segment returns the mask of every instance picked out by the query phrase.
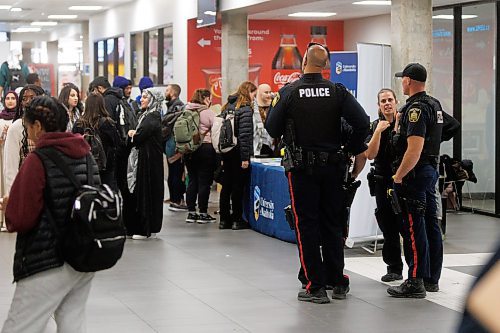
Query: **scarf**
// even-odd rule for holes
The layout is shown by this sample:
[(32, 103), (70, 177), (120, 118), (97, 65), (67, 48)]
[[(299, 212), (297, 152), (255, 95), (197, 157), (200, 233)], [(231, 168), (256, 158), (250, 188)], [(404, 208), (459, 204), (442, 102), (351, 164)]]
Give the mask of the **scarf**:
[(12, 91), (10, 91), (4, 96), (8, 96), (9, 94), (13, 94), (16, 100), (16, 105), (14, 108), (10, 109), (9, 109), (5, 106), (3, 110), (0, 113), (0, 119), (7, 120), (13, 120), (15, 116), (19, 106), (19, 98), (16, 92)]

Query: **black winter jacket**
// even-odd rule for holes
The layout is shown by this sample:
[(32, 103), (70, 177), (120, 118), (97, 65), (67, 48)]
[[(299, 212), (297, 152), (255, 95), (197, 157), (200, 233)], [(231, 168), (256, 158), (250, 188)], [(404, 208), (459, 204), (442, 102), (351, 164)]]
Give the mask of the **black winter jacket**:
[(121, 101), (123, 97), (123, 89), (111, 87), (107, 89), (106, 90), (103, 95), (105, 102), (105, 107), (109, 114), (112, 119), (118, 124), (119, 120), (118, 117), (117, 108)]
[(250, 158), (253, 154), (253, 109), (251, 105), (243, 105), (238, 109), (234, 108), (238, 97), (237, 95), (230, 95), (228, 98), (228, 108), (235, 109), (235, 132), (237, 139), (237, 147), (240, 151), (240, 156), (242, 161), (250, 161)]

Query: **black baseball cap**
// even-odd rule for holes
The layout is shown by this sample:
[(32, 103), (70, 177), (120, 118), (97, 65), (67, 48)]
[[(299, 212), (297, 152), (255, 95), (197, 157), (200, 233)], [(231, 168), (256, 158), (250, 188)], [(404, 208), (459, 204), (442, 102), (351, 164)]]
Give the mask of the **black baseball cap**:
[(422, 82), (425, 82), (427, 77), (427, 72), (424, 66), (418, 63), (411, 63), (406, 66), (402, 72), (399, 72), (395, 73), (395, 77), (409, 77), (410, 79)]

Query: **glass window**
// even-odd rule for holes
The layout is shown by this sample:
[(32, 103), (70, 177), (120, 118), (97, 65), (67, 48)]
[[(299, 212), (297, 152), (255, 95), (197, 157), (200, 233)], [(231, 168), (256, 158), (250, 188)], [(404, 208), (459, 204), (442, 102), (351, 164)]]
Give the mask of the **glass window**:
[(125, 54), (125, 41), (123, 35), (122, 37), (118, 37), (118, 75), (123, 76), (125, 75), (124, 52)]
[[(453, 115), (453, 60), (453, 50), (454, 36), (453, 31), (454, 27), (453, 12), (452, 8), (445, 10), (438, 10), (433, 13), (433, 36), (432, 69), (432, 95), (440, 101), (444, 111)], [(453, 147), (452, 140), (442, 143), (440, 152), (453, 157)]]
[(462, 32), (463, 36), (462, 83), (462, 133), (463, 137), (462, 144), (462, 158), (472, 160), (474, 164), (474, 171), (479, 181), (475, 184), (467, 181), (463, 189), (463, 206), (472, 206), (477, 209), (494, 212), (495, 200), (495, 65), (496, 15), (495, 3), (488, 3), (479, 5), (463, 7)]
[(143, 70), (144, 66), (144, 49), (143, 51), (144, 40), (143, 33), (138, 33), (131, 35), (131, 62), (132, 68), (131, 73), (132, 79), (137, 86), (140, 79), (144, 74)]
[(158, 32), (159, 31), (155, 30), (149, 32), (149, 44), (148, 65), (149, 71), (148, 76), (153, 80), (154, 84), (158, 84)]
[(114, 59), (114, 54), (115, 50), (114, 39), (109, 39), (105, 42), (107, 42), (107, 51), (106, 49), (107, 54), (108, 72), (108, 78), (109, 82), (112, 82), (114, 78), (114, 70), (115, 66)]
[(97, 76), (103, 76), (104, 74), (104, 41), (98, 41), (97, 44), (97, 64), (98, 62), (97, 71)]
[(163, 84), (165, 85), (173, 81), (173, 31), (172, 27), (168, 27), (164, 29), (163, 57)]

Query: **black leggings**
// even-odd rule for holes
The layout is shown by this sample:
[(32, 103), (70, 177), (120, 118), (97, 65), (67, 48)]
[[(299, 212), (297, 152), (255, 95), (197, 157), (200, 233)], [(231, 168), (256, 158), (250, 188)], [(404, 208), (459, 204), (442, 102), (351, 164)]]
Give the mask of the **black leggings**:
[(211, 143), (203, 143), (196, 151), (189, 155), (187, 155), (185, 161), (188, 172), (188, 177), (189, 179), (186, 196), (186, 201), (189, 211), (196, 211), (196, 199), (198, 199), (199, 213), (207, 213), (210, 192), (210, 188), (213, 182), (214, 173), (216, 165), (216, 153)]
[(243, 207), (242, 203), (243, 199), (243, 193), (245, 186), (249, 180), (249, 169), (242, 169), (241, 166), (242, 161), (241, 160), (239, 148), (235, 148), (227, 153), (222, 154), (223, 166), (224, 173), (222, 181), (222, 187), (220, 195), (220, 210), (221, 220), (237, 222), (242, 220)]

